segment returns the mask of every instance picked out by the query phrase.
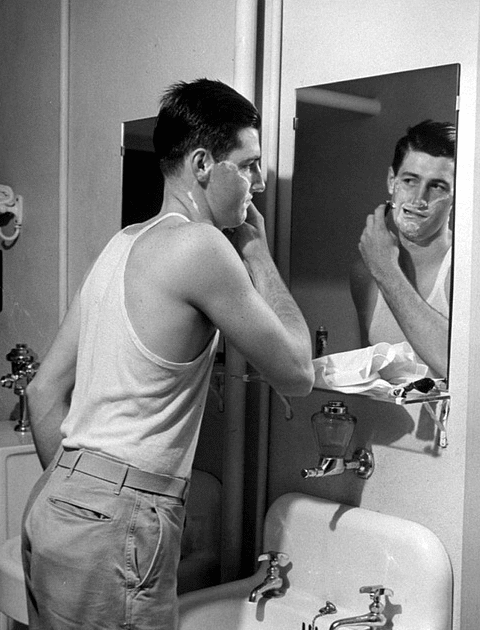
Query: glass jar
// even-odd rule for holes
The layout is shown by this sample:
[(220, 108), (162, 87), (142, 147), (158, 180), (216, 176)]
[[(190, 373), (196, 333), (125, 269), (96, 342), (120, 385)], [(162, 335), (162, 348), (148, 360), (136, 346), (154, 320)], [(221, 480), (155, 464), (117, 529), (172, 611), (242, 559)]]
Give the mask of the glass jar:
[(339, 401), (332, 401), (323, 406), (321, 411), (317, 412), (312, 416), (311, 420), (314, 433), (320, 458), (344, 458), (351, 440), (356, 423), (356, 418), (348, 413), (348, 410), (344, 403)]

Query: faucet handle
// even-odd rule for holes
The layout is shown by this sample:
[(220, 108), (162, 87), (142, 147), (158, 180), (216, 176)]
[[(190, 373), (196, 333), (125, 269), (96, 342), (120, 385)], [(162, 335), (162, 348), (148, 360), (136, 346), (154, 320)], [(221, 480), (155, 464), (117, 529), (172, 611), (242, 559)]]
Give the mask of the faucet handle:
[(386, 605), (379, 600), (383, 596), (393, 596), (393, 590), (386, 588), (382, 585), (376, 585), (374, 586), (365, 586), (360, 588), (360, 593), (369, 593), (371, 598), (372, 602), (369, 608), (371, 612), (378, 613), (382, 613)]
[(367, 593), (371, 594), (372, 598), (375, 597), (379, 597), (383, 595), (388, 596), (393, 596), (393, 592), (390, 588), (386, 588), (382, 585), (376, 585), (372, 586), (365, 586), (360, 588), (359, 593)]
[(262, 553), (258, 558), (258, 561), (261, 562), (265, 560), (269, 561), (271, 566), (284, 566), (288, 563), (289, 559), (289, 555), (283, 552), (271, 551)]

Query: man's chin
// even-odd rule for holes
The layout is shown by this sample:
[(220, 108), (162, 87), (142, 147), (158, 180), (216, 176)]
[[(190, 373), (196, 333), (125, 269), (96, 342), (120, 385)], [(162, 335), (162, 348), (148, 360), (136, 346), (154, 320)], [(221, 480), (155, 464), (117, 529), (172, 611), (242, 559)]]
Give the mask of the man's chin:
[(233, 230), (236, 228), (240, 227), (245, 221), (245, 219), (238, 222), (234, 223), (233, 222), (227, 225), (222, 226), (221, 229), (223, 231)]
[(395, 221), (398, 233), (408, 240), (415, 241), (421, 237), (421, 226), (418, 221), (400, 220)]
[(244, 223), (245, 223), (247, 216), (247, 211), (246, 208), (242, 216), (235, 225), (229, 226), (233, 228), (239, 227)]

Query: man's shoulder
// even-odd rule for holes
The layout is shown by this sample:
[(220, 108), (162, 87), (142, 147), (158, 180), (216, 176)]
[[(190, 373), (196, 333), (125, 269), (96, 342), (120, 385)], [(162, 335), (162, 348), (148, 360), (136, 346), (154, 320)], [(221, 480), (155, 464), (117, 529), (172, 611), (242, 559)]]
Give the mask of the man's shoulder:
[(212, 271), (228, 264), (240, 262), (239, 258), (230, 242), (220, 230), (211, 224), (200, 222), (186, 222), (174, 228), (159, 231), (158, 235), (151, 235), (155, 240), (150, 243), (143, 252), (149, 259), (154, 267), (161, 269), (197, 271), (201, 268), (206, 268)]
[(172, 247), (189, 250), (193, 253), (209, 255), (214, 249), (217, 253), (230, 249), (231, 245), (223, 233), (217, 228), (209, 223), (197, 222), (189, 222), (181, 226), (180, 229), (171, 232), (170, 240)]
[(222, 244), (226, 239), (220, 230), (208, 223), (189, 221), (182, 222), (175, 225), (169, 225), (160, 223), (152, 229), (147, 231), (144, 238), (142, 239), (147, 249), (156, 249), (160, 252), (164, 251), (190, 247), (201, 248), (207, 247), (209, 243)]

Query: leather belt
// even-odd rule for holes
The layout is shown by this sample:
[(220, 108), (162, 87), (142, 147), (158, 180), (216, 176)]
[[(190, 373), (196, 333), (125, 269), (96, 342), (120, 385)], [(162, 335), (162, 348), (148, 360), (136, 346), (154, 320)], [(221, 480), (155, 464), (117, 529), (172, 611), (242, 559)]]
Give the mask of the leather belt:
[(115, 485), (114, 491), (117, 495), (123, 486), (151, 493), (175, 497), (185, 501), (189, 483), (188, 479), (144, 471), (117, 460), (112, 459), (106, 456), (81, 449), (62, 449), (56, 465), (70, 470), (69, 476), (74, 472), (78, 472), (104, 480)]

